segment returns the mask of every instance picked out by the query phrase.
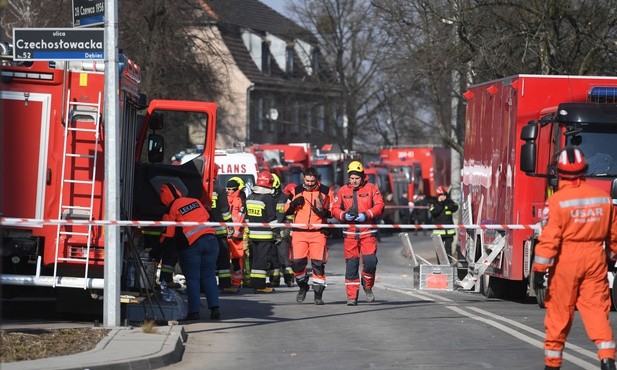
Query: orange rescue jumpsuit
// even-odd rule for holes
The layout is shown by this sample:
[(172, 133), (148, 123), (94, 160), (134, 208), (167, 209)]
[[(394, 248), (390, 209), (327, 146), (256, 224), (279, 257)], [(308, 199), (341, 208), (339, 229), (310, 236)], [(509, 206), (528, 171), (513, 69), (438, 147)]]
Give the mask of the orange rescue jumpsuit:
[[(315, 208), (320, 212), (329, 213), (331, 201), (327, 187), (317, 182), (316, 186), (310, 190), (305, 189), (302, 185), (297, 186), (294, 192), (293, 200), (300, 197), (304, 197), (305, 201), (303, 205), (298, 207), (295, 210), (293, 223), (308, 224), (310, 225), (292, 229), (292, 245), (290, 258), (292, 267), (296, 280), (300, 286), (307, 284), (309, 279), (307, 273), (306, 267), (308, 262), (307, 258), (311, 258), (313, 286), (313, 290), (319, 294), (323, 291), (326, 285), (325, 266), (328, 259), (328, 251), (326, 245), (326, 236), (319, 227), (312, 226), (312, 224), (323, 224), (327, 223), (327, 218), (323, 218), (315, 213)], [(285, 205), (286, 214), (290, 214), (290, 204), (288, 201)]]
[[(373, 289), (377, 262), (377, 244), (375, 234), (377, 230), (361, 226), (361, 224), (370, 224), (380, 216), (384, 208), (384, 200), (377, 186), (364, 180), (356, 190), (350, 185), (342, 186), (337, 193), (331, 209), (333, 217), (343, 222), (350, 223), (343, 218), (345, 213), (351, 211), (355, 214), (363, 213), (367, 216), (365, 221), (361, 223), (351, 221), (352, 226), (344, 231), (344, 256), (346, 263), (346, 270), (345, 281), (348, 300), (357, 300), (360, 283), (366, 289)], [(359, 268), (360, 256), (362, 256), (363, 268), (361, 280), (359, 276)]]
[[(243, 240), (244, 230), (244, 226), (234, 226), (229, 228), (230, 230), (228, 241), (230, 253), (230, 257), (232, 266), (232, 286), (237, 287), (241, 287), (243, 273), (242, 272), (242, 263), (244, 255), (244, 244)], [(241, 195), (242, 190), (237, 190), (227, 196), (231, 215), (231, 222), (238, 223), (244, 222), (245, 212), (244, 200)]]
[(559, 179), (559, 190), (548, 198), (548, 216), (535, 250), (534, 271), (549, 271), (549, 283), (545, 298), (546, 312), (545, 323), (546, 337), (544, 345), (545, 353), (545, 365), (555, 367), (561, 366), (563, 349), (572, 323), (575, 308), (579, 310), (589, 338), (596, 344), (599, 359), (615, 358), (615, 344), (609, 320), (610, 300), (607, 276), (607, 252), (612, 260), (617, 256), (617, 220), (610, 196), (602, 190), (588, 184), (584, 179), (571, 180)]

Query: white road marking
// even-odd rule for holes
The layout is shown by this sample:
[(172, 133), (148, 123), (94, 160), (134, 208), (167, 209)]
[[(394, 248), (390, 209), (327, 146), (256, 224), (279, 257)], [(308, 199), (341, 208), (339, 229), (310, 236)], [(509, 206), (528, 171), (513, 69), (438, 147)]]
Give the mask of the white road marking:
[[(513, 329), (496, 321), (495, 320), (499, 320), (524, 330), (541, 338), (544, 338), (544, 333), (540, 331), (502, 316), (494, 314), (484, 310), (473, 307), (463, 306), (453, 306), (444, 304), (445, 307), (459, 314), (484, 323), (500, 330), (518, 339), (543, 350), (543, 340), (539, 340), (527, 335), (520, 333)], [(566, 344), (566, 348), (563, 353), (563, 360), (570, 362), (584, 369), (597, 369), (598, 363), (590, 363), (567, 352), (574, 351), (583, 356), (598, 360), (596, 354), (592, 352), (571, 344)], [(430, 301), (453, 302), (453, 300), (423, 291), (421, 293), (403, 290), (390, 286), (385, 286), (389, 290), (394, 291), (426, 301)], [(494, 319), (494, 320), (479, 316), (477, 314), (485, 315)]]

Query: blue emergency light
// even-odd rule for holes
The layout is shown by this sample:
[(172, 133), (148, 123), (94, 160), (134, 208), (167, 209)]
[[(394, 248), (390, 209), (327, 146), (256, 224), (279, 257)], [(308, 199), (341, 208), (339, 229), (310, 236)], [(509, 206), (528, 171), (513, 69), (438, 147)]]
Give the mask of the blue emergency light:
[(617, 87), (592, 87), (588, 94), (588, 102), (609, 103), (617, 103)]

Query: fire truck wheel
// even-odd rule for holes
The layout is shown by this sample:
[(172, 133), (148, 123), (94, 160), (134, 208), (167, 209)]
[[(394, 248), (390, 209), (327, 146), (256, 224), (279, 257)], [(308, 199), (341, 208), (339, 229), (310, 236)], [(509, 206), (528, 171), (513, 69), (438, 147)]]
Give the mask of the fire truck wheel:
[(492, 277), (487, 275), (482, 275), (480, 279), (480, 284), (481, 282), (480, 289), (481, 293), (487, 298), (504, 298), (504, 286), (505, 280), (496, 277)]
[(545, 308), (545, 299), (546, 289), (540, 289), (536, 290), (536, 299), (537, 303), (540, 308)]

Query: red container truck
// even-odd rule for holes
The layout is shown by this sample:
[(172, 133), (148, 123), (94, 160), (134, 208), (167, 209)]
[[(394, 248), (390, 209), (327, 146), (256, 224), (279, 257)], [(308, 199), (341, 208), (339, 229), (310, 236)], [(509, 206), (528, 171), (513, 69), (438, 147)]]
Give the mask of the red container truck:
[[(462, 218), (464, 224), (522, 225), (502, 229), (469, 229), (461, 235), (461, 242), (467, 252), (468, 274), (461, 282), (464, 288), (475, 288), (487, 296), (519, 298), (527, 295), (536, 296), (539, 304), (543, 306), (544, 292), (535, 292), (529, 279), (535, 244), (540, 231), (539, 224), (546, 199), (556, 189), (557, 181), (553, 165), (554, 154), (566, 145), (579, 146), (589, 161), (588, 182), (616, 195), (617, 162), (613, 163), (617, 156), (617, 78), (606, 77), (516, 75), (470, 87), (464, 95), (467, 101), (462, 188), (463, 195)], [(610, 272), (611, 285), (614, 279)]]

